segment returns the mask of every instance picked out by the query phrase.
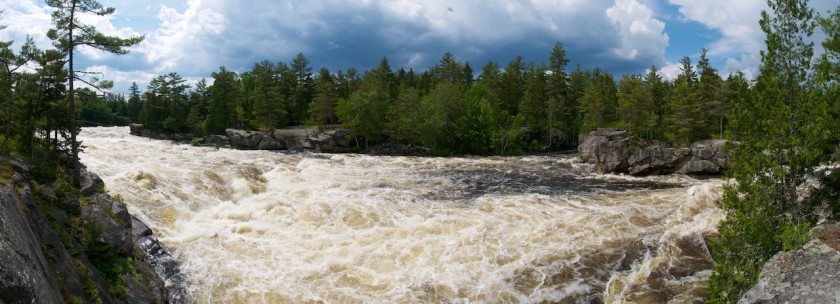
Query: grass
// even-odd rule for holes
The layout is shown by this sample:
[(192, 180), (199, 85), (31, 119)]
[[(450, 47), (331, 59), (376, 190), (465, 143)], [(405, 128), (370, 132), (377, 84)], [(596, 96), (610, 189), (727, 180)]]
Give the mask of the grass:
[(0, 164), (0, 186), (2, 186), (6, 185), (9, 180), (11, 179), (15, 172), (12, 166), (8, 164), (4, 163)]

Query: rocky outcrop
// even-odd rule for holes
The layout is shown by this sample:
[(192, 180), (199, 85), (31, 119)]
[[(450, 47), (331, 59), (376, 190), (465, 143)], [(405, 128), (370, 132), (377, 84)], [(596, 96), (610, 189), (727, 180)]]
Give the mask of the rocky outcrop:
[(354, 151), (354, 147), (348, 139), (349, 131), (344, 129), (336, 128), (325, 130), (317, 128), (301, 128), (279, 129), (273, 132), (238, 130), (240, 129), (225, 129), (225, 135), (211, 135), (197, 138), (193, 138), (187, 134), (165, 134), (152, 132), (140, 124), (131, 124), (129, 128), (132, 135), (157, 139), (181, 141), (190, 140), (196, 145), (207, 145), (219, 147), (225, 147), (244, 150), (311, 150), (317, 152), (331, 152), (344, 153)]
[[(173, 284), (166, 279), (180, 276), (175, 260), (163, 261), (144, 251), (145, 240), (153, 236), (148, 228), (134, 227), (139, 222), (132, 218), (123, 203), (100, 191), (105, 188), (100, 177), (82, 170), (82, 189), (74, 189), (60, 182), (43, 185), (33, 184), (28, 175), (29, 167), (18, 161), (0, 157), (0, 262), (0, 303), (52, 303), (75, 302), (130, 303), (186, 303), (184, 284)], [(179, 274), (167, 276), (155, 269), (162, 263), (174, 265), (169, 272)], [(114, 273), (115, 269), (134, 269), (137, 273)], [(121, 283), (113, 285), (115, 277), (121, 277)], [(130, 263), (131, 268), (113, 267)], [(144, 237), (134, 237), (136, 231)], [(162, 252), (162, 247), (158, 246), (157, 252)], [(93, 192), (90, 196), (83, 192)]]
[(725, 140), (707, 140), (696, 142), (687, 147), (672, 147), (661, 141), (643, 141), (627, 135), (626, 130), (614, 129), (598, 129), (588, 133), (580, 135), (579, 156), (581, 161), (596, 165), (600, 173), (625, 173), (633, 175), (667, 174), (676, 173), (694, 175), (720, 175), (727, 166), (730, 158), (724, 152)]
[(778, 253), (765, 263), (759, 277), (758, 284), (744, 294), (739, 303), (749, 304), (754, 303), (840, 303), (840, 222), (816, 227), (811, 232), (812, 240), (801, 248), (794, 251)]
[(0, 174), (0, 195), (0, 262), (0, 303), (61, 303), (62, 299), (59, 289), (59, 284), (41, 248), (41, 242), (33, 229), (31, 218), (27, 214), (28, 205), (24, 202), (28, 196), (31, 201), (31, 193), (28, 188), (20, 188), (15, 184), (25, 179), (18, 170), (10, 171), (11, 165), (7, 162), (0, 162), (0, 170), (5, 171)]

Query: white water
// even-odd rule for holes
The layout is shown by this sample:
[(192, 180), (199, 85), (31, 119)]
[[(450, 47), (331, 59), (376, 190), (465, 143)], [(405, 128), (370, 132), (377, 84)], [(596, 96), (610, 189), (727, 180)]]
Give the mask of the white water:
[(721, 192), (720, 180), (698, 180), (681, 176), (641, 178), (594, 174), (589, 166), (576, 163), (573, 156), (451, 158), (391, 157), (344, 154), (294, 154), (195, 147), (131, 136), (126, 128), (85, 128), (80, 137), (86, 147), (81, 161), (105, 180), (109, 193), (123, 196), (131, 212), (151, 226), (162, 241), (173, 250), (189, 280), (189, 289), (196, 303), (412, 303), (423, 302), (479, 303), (587, 302), (600, 300), (610, 303), (690, 303), (702, 301), (711, 264), (701, 236), (712, 234), (723, 213), (714, 204)]

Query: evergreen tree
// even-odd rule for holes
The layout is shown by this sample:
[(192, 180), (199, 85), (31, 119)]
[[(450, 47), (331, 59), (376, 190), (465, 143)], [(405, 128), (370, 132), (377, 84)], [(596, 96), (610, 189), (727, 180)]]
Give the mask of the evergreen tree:
[(824, 157), (822, 147), (826, 134), (825, 129), (826, 107), (822, 99), (810, 97), (808, 85), (813, 51), (812, 43), (808, 42), (814, 28), (813, 13), (804, 0), (771, 1), (767, 2), (774, 13), (762, 12), (760, 24), (767, 37), (767, 48), (761, 55), (760, 75), (756, 78), (754, 102), (739, 105), (735, 109), (736, 138), (739, 142), (729, 172), (735, 183), (726, 185), (721, 206), (727, 215), (719, 227), (720, 236), (713, 244), (712, 253), (716, 263), (715, 272), (709, 280), (709, 302), (736, 302), (743, 291), (754, 284), (764, 262), (778, 251), (794, 249), (806, 235), (815, 218), (812, 202), (799, 196), (806, 178)]
[(667, 118), (668, 130), (666, 137), (671, 143), (687, 144), (704, 137), (701, 132), (704, 121), (704, 111), (698, 93), (698, 78), (691, 61), (690, 57), (684, 57), (681, 61), (682, 65), (681, 69), (682, 73), (674, 80), (674, 89), (669, 99), (668, 109), (670, 110), (670, 114)]
[(294, 77), (295, 85), (291, 93), (291, 98), (289, 104), (289, 119), (292, 124), (301, 125), (306, 120), (308, 107), (314, 93), (314, 80), (312, 76), (312, 68), (309, 61), (302, 53), (298, 53), (298, 55), (293, 59), (289, 68), (291, 73)]
[(208, 115), (204, 124), (206, 129), (206, 133), (213, 134), (223, 134), (226, 128), (237, 127), (237, 120), (235, 108), (239, 97), (239, 87), (238, 78), (236, 74), (222, 66), (218, 72), (211, 73), (215, 83), (209, 89)]
[(337, 123), (337, 119), (335, 113), (338, 101), (338, 96), (336, 90), (336, 85), (331, 74), (327, 68), (323, 68), (319, 71), (319, 75), (315, 82), (315, 96), (310, 106), (310, 116), (314, 123), (321, 125), (329, 125)]
[(253, 108), (255, 120), (255, 124), (264, 130), (271, 131), (276, 128), (285, 126), (287, 114), (286, 111), (287, 107), (281, 95), (280, 79), (280, 75), (276, 66), (269, 61), (265, 60), (254, 65), (251, 71), (253, 78), (253, 90), (248, 94), (253, 101)]
[(666, 97), (668, 85), (663, 81), (661, 76), (657, 72), (656, 66), (652, 66), (644, 78), (644, 82), (650, 94), (650, 104), (653, 117), (653, 126), (651, 127), (652, 131), (650, 135), (650, 139), (665, 139), (664, 132), (666, 128), (666, 120), (667, 104)]
[(723, 79), (717, 74), (717, 70), (711, 66), (707, 54), (708, 49), (702, 49), (700, 57), (697, 66), (699, 70), (699, 74), (698, 92), (701, 110), (706, 115), (703, 124), (706, 128), (701, 135), (703, 139), (714, 134), (718, 134), (719, 138), (723, 138), (725, 105), (723, 101)]
[(57, 48), (67, 55), (68, 72), (68, 111), (70, 136), (72, 173), (74, 184), (79, 185), (80, 179), (79, 144), (76, 138), (78, 131), (75, 120), (76, 114), (74, 80), (81, 80), (74, 69), (74, 57), (77, 47), (83, 46), (115, 54), (124, 54), (128, 52), (125, 48), (135, 45), (143, 41), (144, 37), (131, 37), (125, 39), (113, 36), (104, 35), (91, 25), (83, 24), (78, 17), (83, 14), (94, 14), (100, 16), (112, 15), (116, 9), (109, 7), (105, 7), (95, 0), (47, 0), (47, 5), (55, 10), (52, 14), (52, 20), (54, 27), (48, 31), (47, 36), (54, 41)]

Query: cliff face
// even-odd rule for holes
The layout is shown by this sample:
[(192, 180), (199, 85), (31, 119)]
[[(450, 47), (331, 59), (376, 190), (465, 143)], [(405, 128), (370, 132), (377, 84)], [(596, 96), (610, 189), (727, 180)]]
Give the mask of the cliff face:
[(725, 140), (706, 140), (693, 143), (687, 147), (672, 147), (662, 142), (655, 141), (647, 142), (628, 136), (626, 131), (618, 129), (598, 129), (588, 133), (579, 135), (580, 143), (578, 150), (581, 161), (596, 165), (600, 173), (627, 173), (633, 175), (667, 174), (676, 173), (694, 175), (721, 175), (727, 166), (730, 158), (724, 153)]
[(28, 167), (22, 164), (8, 161), (0, 163), (0, 169), (4, 172), (0, 180), (0, 260), (4, 261), (0, 265), (0, 303), (59, 303), (63, 301), (59, 291), (59, 286), (56, 276), (52, 274), (52, 269), (42, 251), (42, 240), (33, 229), (39, 229), (36, 219), (42, 218), (41, 214), (27, 214), (26, 210), (31, 209), (31, 193), (27, 184), (22, 182), (27, 179), (18, 172), (28, 171)]
[[(159, 303), (182, 302), (184, 293), (178, 289), (167, 288), (161, 271), (156, 270), (157, 257), (144, 251), (140, 245), (154, 236), (132, 234), (133, 221), (123, 203), (100, 191), (105, 188), (98, 176), (84, 172), (83, 189), (75, 189), (59, 182), (42, 186), (33, 183), (28, 175), (30, 170), (26, 164), (0, 156), (0, 262), (0, 303)], [(176, 269), (170, 269), (170, 278), (181, 279)]]

